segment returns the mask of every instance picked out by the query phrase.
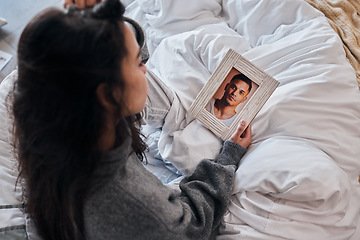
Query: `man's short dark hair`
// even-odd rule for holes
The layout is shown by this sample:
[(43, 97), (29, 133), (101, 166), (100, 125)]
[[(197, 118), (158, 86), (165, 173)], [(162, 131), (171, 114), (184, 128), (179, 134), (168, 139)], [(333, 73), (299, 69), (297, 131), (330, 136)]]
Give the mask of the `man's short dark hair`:
[(248, 78), (248, 77), (243, 74), (236, 74), (238, 75), (234, 75), (231, 80), (230, 82), (234, 80), (241, 80), (245, 82), (249, 87), (249, 92), (251, 91), (252, 85), (252, 80)]

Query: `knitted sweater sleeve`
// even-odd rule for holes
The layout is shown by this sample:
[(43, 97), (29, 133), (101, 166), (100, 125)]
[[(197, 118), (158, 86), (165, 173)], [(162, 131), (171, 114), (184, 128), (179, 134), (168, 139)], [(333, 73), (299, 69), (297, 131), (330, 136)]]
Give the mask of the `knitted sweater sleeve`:
[(186, 230), (188, 233), (189, 239), (208, 239), (211, 232), (220, 222), (221, 218), (226, 211), (229, 202), (229, 198), (232, 192), (236, 166), (246, 151), (246, 149), (239, 145), (230, 141), (226, 141), (221, 152), (215, 161), (203, 160), (198, 166), (192, 175), (188, 176), (179, 184), (182, 191), (181, 196), (183, 202), (189, 207), (184, 215), (184, 218), (191, 222), (187, 226)]
[[(86, 236), (88, 240), (103, 239), (158, 239), (167, 240), (208, 239), (212, 232), (219, 223), (228, 206), (229, 198), (232, 192), (235, 170), (238, 163), (246, 150), (235, 143), (226, 141), (221, 152), (215, 160), (202, 160), (192, 175), (186, 177), (180, 182), (181, 193), (165, 186), (152, 173), (148, 172), (138, 160), (131, 158), (127, 162), (115, 161), (107, 161), (102, 170), (98, 171), (99, 177), (95, 180), (96, 186), (89, 195), (84, 207), (84, 213)], [(124, 166), (116, 168), (113, 164), (123, 164)], [(115, 174), (108, 175), (112, 169)]]

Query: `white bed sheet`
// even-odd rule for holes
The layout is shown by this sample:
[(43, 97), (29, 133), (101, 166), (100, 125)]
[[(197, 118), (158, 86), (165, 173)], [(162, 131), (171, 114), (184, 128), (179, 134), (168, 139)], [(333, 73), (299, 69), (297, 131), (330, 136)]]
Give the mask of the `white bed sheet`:
[(18, 172), (16, 160), (14, 154), (12, 132), (12, 120), (10, 116), (10, 111), (8, 99), (8, 95), (12, 88), (17, 77), (17, 70), (15, 70), (3, 80), (0, 85), (0, 239), (5, 240), (21, 240), (25, 239), (38, 240), (40, 239), (35, 230), (33, 223), (24, 212), (23, 208), (21, 183), (16, 184), (17, 182)]
[(127, 15), (139, 21), (144, 27), (151, 56), (147, 66), (161, 78), (177, 95), (160, 134), (158, 146), (160, 155), (185, 174), (191, 173), (202, 158), (215, 158), (221, 147), (221, 141), (186, 112), (190, 105), (229, 48), (232, 48), (279, 81), (280, 85), (253, 121), (253, 141), (236, 174), (234, 191), (228, 213), (224, 217), (219, 239), (360, 239), (358, 228), (360, 205), (358, 201), (360, 194), (358, 178), (360, 174), (360, 95), (354, 70), (346, 60), (341, 41), (322, 14), (303, 1), (297, 0), (139, 0), (126, 2)]

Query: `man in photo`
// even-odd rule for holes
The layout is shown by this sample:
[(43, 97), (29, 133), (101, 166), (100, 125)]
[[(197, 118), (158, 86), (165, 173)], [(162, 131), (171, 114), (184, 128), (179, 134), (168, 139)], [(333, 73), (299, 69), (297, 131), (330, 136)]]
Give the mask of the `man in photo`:
[(239, 104), (247, 100), (247, 97), (251, 90), (252, 86), (252, 81), (247, 77), (243, 74), (238, 74), (233, 76), (229, 83), (226, 84), (224, 93), (221, 99), (211, 99), (207, 108), (209, 112), (215, 115), (215, 117), (223, 122), (227, 125), (230, 126), (233, 121), (236, 117), (236, 109)]

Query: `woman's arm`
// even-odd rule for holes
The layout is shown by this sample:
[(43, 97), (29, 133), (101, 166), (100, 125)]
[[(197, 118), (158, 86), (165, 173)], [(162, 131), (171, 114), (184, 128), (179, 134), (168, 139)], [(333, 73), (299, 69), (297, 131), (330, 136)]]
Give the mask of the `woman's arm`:
[(204, 239), (203, 237), (211, 233), (220, 222), (223, 215), (226, 212), (233, 187), (234, 178), (236, 167), (246, 151), (251, 142), (251, 126), (244, 130), (246, 123), (242, 121), (237, 130), (228, 141), (225, 142), (222, 150), (215, 162), (206, 160), (202, 161), (193, 174), (184, 178), (180, 184), (182, 202), (187, 203), (188, 207), (184, 214), (184, 219), (188, 218), (197, 223), (189, 224), (184, 230), (188, 232), (188, 236), (197, 233), (200, 235), (193, 238)]

